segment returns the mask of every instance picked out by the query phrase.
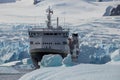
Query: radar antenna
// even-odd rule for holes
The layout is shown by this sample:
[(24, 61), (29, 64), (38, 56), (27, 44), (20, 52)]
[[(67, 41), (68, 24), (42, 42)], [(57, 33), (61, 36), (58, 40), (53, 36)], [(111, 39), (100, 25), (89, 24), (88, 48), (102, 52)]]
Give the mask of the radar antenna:
[(50, 7), (49, 5), (49, 8), (45, 11), (48, 13), (47, 16), (48, 21), (47, 22), (47, 27), (49, 28), (53, 28), (51, 24), (51, 16), (53, 13), (53, 11)]

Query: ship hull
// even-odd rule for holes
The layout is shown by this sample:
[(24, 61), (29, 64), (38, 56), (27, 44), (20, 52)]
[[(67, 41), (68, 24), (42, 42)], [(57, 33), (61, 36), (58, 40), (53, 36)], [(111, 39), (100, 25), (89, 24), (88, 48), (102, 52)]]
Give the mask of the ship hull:
[(39, 68), (38, 62), (40, 62), (41, 61), (43, 56), (46, 55), (53, 54), (55, 54), (53, 55), (58, 54), (62, 56), (62, 58), (66, 57), (68, 53), (64, 51), (52, 49), (47, 49), (41, 48), (43, 49), (32, 49), (30, 52), (33, 63), (36, 67), (37, 68)]
[(31, 55), (43, 55), (54, 54), (58, 54), (62, 56), (64, 59), (65, 55), (66, 57), (68, 53), (64, 51), (60, 50), (51, 49), (47, 49), (41, 48), (43, 49), (33, 49), (30, 51)]

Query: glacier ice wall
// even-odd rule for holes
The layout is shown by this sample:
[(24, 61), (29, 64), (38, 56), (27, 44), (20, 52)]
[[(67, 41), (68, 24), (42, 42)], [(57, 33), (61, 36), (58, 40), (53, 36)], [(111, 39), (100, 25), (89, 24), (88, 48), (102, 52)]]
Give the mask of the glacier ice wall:
[[(79, 61), (82, 63), (101, 63), (105, 63), (110, 60), (110, 56), (112, 52), (113, 52), (119, 48), (120, 40), (120, 17), (104, 17), (102, 18), (96, 19), (98, 18), (87, 20), (82, 20), (82, 22), (78, 24), (65, 24), (66, 27), (63, 28), (69, 28), (71, 34), (73, 32), (78, 32), (79, 35), (80, 49)], [(21, 24), (16, 23), (12, 24), (4, 23), (0, 23), (0, 64), (8, 62), (17, 60), (21, 60), (25, 58), (30, 58), (29, 49), (29, 44), (28, 29), (32, 28), (33, 27), (43, 27), (47, 26), (43, 24), (35, 24), (19, 23)]]
[(13, 24), (15, 25), (11, 24), (0, 24), (0, 64), (7, 62), (18, 60), (20, 60), (24, 58), (30, 57), (29, 54), (29, 43), (28, 34), (27, 30), (28, 31), (27, 27), (23, 26), (25, 25), (21, 25)]

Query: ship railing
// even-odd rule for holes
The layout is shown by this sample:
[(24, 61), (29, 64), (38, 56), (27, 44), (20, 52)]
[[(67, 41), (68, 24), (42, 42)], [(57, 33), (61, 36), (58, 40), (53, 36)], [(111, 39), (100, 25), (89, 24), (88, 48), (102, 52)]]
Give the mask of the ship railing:
[(69, 31), (70, 29), (65, 28), (63, 29), (59, 29), (55, 28), (51, 29), (45, 28), (29, 28), (28, 31)]

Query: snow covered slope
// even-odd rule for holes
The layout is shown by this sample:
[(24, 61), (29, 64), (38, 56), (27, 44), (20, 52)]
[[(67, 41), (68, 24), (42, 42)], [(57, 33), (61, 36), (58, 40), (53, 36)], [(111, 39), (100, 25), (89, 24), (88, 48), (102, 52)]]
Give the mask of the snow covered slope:
[(55, 17), (59, 16), (63, 20), (65, 16), (66, 20), (66, 23), (76, 23), (80, 22), (80, 19), (87, 19), (95, 17), (102, 17), (103, 13), (104, 15), (105, 10), (108, 5), (115, 5), (119, 3), (117, 2), (110, 2), (104, 3), (104, 2), (99, 4), (94, 1), (96, 0), (73, 0), (75, 1), (67, 0), (44, 0), (36, 5), (33, 5), (33, 0), (20, 0), (15, 3), (5, 4), (0, 4), (0, 23), (40, 23), (45, 22), (43, 21), (47, 18), (44, 16), (46, 16), (45, 12), (48, 7), (49, 6), (50, 6), (54, 9), (55, 13)]
[(119, 80), (120, 78), (120, 68), (119, 70), (120, 65), (95, 65), (85, 64), (81, 64), (76, 66), (70, 67), (61, 67), (47, 68), (39, 69), (29, 73), (25, 75), (21, 78), (18, 80)]

